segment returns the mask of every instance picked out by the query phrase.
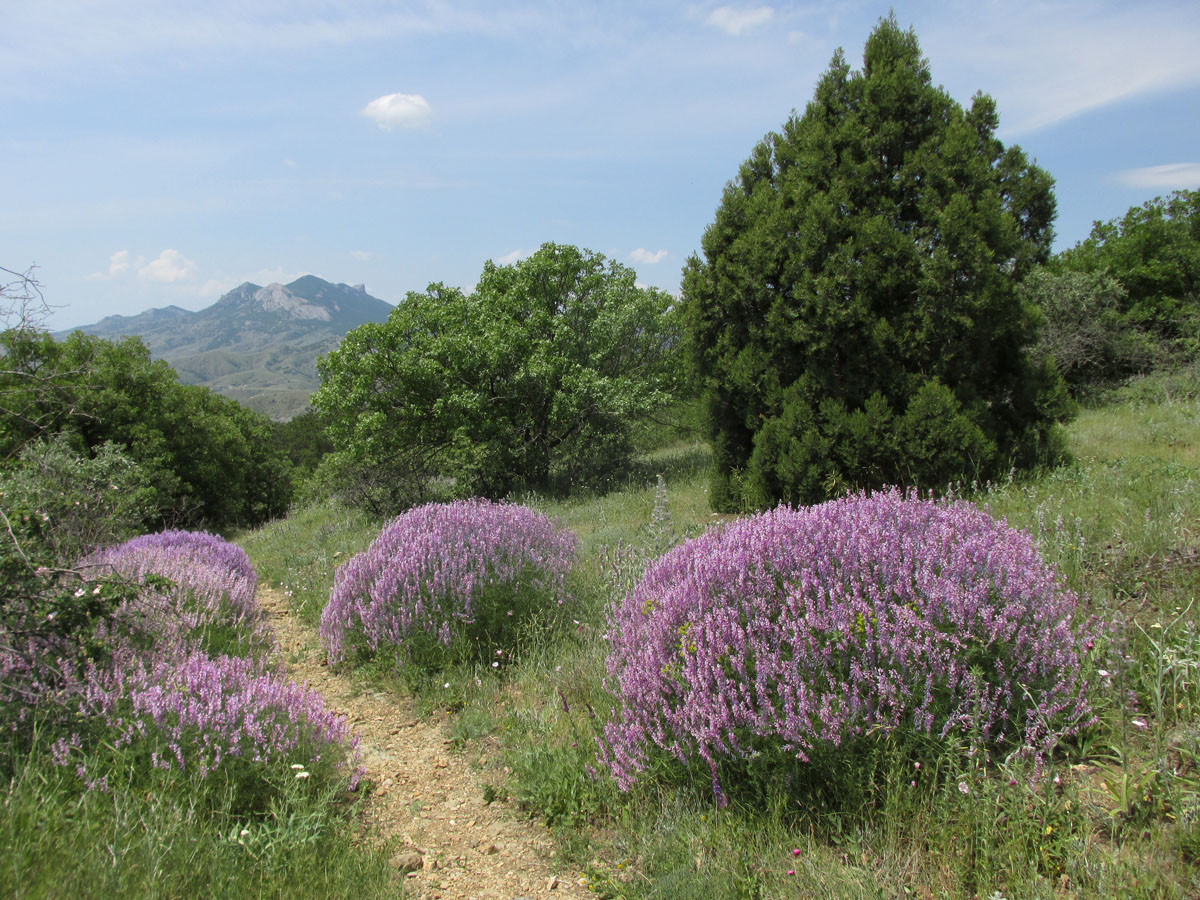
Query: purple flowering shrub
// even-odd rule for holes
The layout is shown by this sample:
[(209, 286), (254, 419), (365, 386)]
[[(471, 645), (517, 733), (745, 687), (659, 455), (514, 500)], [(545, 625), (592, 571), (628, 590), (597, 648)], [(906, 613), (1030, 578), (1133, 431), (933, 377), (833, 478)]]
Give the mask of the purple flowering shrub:
[[(297, 772), (336, 777), (346, 770), (353, 788), (361, 773), (352, 766), (357, 757), (357, 737), (352, 737), (344, 718), (325, 709), (321, 694), (289, 680), (267, 664), (247, 657), (225, 656), (212, 657), (201, 651), (194, 651), (181, 658), (160, 658), (117, 668), (91, 670), (79, 707), (80, 715), (106, 730), (106, 743), (114, 750), (129, 748), (147, 759), (150, 767), (194, 775), (200, 780), (211, 778), (243, 795), (237, 805), (244, 810), (265, 793), (263, 783), (298, 777)], [(56, 762), (65, 766), (83, 748), (77, 735), (57, 741), (52, 749)], [(82, 763), (78, 773), (92, 786), (107, 786), (103, 776), (95, 777)]]
[(572, 532), (558, 527), (546, 516), (519, 505), (476, 499), (443, 504), (433, 503), (411, 509), (385, 526), (371, 546), (337, 569), (331, 597), (321, 617), (320, 634), (331, 663), (341, 661), (353, 652), (395, 648), (398, 659), (431, 666), (457, 656), (484, 656), (520, 640), (520, 629), (538, 617), (554, 618), (566, 597), (565, 579), (575, 560), (577, 540)]
[(137, 538), (93, 554), (79, 564), (88, 579), (79, 591), (95, 590), (115, 579), (133, 587), (99, 628), (112, 650), (106, 659), (82, 664), (73, 691), (58, 700), (73, 716), (76, 733), (53, 742), (52, 756), (59, 765), (73, 764), (87, 788), (107, 788), (109, 775), (142, 780), (161, 769), (194, 779), (244, 812), (261, 812), (286, 788), (289, 779), (314, 777), (314, 784), (357, 783), (357, 739), (351, 739), (345, 720), (325, 709), (320, 694), (287, 680), (276, 660), (277, 648), (256, 596), (257, 575), (242, 548), (206, 533), (171, 531)]
[(175, 653), (191, 646), (202, 646), (212, 654), (269, 651), (274, 641), (255, 596), (257, 576), (245, 552), (236, 545), (205, 532), (167, 531), (138, 537), (124, 543), (95, 552), (80, 563), (89, 574), (123, 577), (142, 585), (135, 599), (122, 605), (107, 626), (109, 639), (117, 646), (147, 638), (153, 646), (175, 648)]
[(711, 772), (717, 798), (722, 800), (718, 763), (753, 756), (765, 745), (803, 761), (868, 734), (921, 734), (1041, 756), (1092, 719), (1079, 670), (1087, 639), (1073, 623), (1078, 600), (1039, 556), (1030, 537), (967, 503), (926, 501), (892, 490), (798, 509), (783, 507), (718, 528), (677, 547), (650, 565), (639, 585), (610, 608), (608, 682), (618, 703), (600, 744), (600, 759), (624, 790), (644, 771), (656, 747), (684, 762), (703, 761)]

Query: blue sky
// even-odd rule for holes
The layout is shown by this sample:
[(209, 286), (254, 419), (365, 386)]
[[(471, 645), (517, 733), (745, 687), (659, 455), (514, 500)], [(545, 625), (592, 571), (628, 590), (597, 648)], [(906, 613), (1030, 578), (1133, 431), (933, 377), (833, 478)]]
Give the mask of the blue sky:
[(279, 0), (0, 0), (5, 27), (0, 36), (0, 183), (6, 214), (0, 224), (0, 265), (20, 271), (35, 263), (57, 329), (170, 304), (199, 310), (242, 281), (285, 282), (306, 273), (355, 284), (392, 303), (434, 281), (470, 288), (486, 260), (513, 261), (548, 240), (587, 247), (634, 267), (641, 282), (676, 291), (682, 266), (712, 219), (723, 188), (760, 138), (805, 105), (837, 46), (856, 67), (867, 35), (888, 9), (916, 31), (936, 82), (965, 104), (978, 89), (997, 99), (1004, 143), (1017, 143), (1057, 180), (1059, 249), (1085, 238), (1091, 225), (1172, 189), (1200, 187), (1200, 9), (1195, 0), (1172, 2), (988, 2), (512, 3)]

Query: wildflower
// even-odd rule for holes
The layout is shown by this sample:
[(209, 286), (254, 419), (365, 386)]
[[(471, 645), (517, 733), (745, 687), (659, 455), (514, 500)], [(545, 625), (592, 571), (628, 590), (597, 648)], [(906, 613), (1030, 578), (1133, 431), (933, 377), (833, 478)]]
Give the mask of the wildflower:
[(801, 849), (799, 848), (794, 848), (792, 852), (793, 856), (797, 856), (798, 857), (801, 853)]
[(310, 777), (310, 773), (306, 771), (300, 771), (295, 774), (295, 779), (306, 779)]
[(1147, 721), (1141, 718), (1134, 718), (1131, 720), (1131, 724), (1140, 729), (1146, 729), (1149, 727)]
[(970, 789), (968, 785), (965, 781), (960, 781), (958, 784), (958, 789), (961, 794), (966, 795), (970, 793)]
[(795, 871), (791, 869), (787, 870), (787, 876), (793, 876), (795, 875)]
[(445, 682), (443, 686), (444, 689), (449, 689), (451, 685), (450, 684), (449, 682)]
[(497, 661), (493, 661), (491, 665), (492, 665), (493, 668), (498, 668), (499, 666), (499, 662)]
[(306, 767), (302, 764), (297, 764), (292, 764), (290, 768), (293, 770), (302, 770)]

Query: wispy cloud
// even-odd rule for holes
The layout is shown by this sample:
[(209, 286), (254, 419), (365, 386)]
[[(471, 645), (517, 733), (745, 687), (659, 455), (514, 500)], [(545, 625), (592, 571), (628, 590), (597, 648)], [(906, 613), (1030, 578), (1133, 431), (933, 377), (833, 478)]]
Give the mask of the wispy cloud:
[(739, 7), (721, 6), (713, 10), (706, 19), (707, 23), (733, 36), (737, 36), (766, 24), (774, 18), (774, 10), (771, 6), (748, 7)]
[(630, 253), (630, 258), (635, 262), (645, 264), (655, 264), (660, 262), (668, 255), (668, 251), (664, 249), (652, 251), (639, 247)]
[(1004, 4), (982, 4), (971, 12), (975, 27), (965, 30), (959, 17), (945, 17), (916, 25), (923, 51), (931, 58), (935, 80), (944, 81), (954, 94), (965, 100), (978, 88), (997, 98), (1004, 135), (1031, 133), (1088, 112), (1137, 97), (1200, 84), (1200, 17), (1182, 14), (1182, 7), (1173, 3), (1149, 3), (1110, 8), (1104, 16), (1082, 16), (1078, 4), (1052, 0), (1024, 8), (1019, 18)]
[(426, 99), (418, 94), (393, 93), (379, 97), (367, 104), (361, 113), (375, 122), (381, 129), (389, 131), (398, 128), (421, 128), (428, 125), (431, 117), (431, 107)]
[(178, 251), (174, 249), (164, 249), (159, 256), (138, 269), (139, 277), (145, 281), (166, 284), (174, 284), (191, 279), (196, 273), (197, 267), (195, 262), (185, 257)]
[(1118, 173), (1114, 177), (1115, 182), (1132, 187), (1159, 190), (1182, 190), (1200, 187), (1200, 162), (1167, 164), (1126, 170)]
[(371, 260), (374, 255), (372, 252), (363, 250), (353, 250), (348, 254), (357, 261), (364, 262)]

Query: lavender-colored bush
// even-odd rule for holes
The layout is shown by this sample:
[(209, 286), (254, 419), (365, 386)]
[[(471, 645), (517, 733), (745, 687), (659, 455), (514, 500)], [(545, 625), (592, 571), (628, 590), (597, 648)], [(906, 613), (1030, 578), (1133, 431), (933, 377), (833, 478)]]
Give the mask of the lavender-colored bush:
[[(150, 663), (140, 662), (128, 668), (92, 669), (79, 708), (81, 714), (105, 725), (115, 749), (135, 743), (149, 746), (153, 766), (194, 772), (202, 778), (233, 760), (285, 767), (290, 763), (312, 766), (327, 758), (337, 766), (345, 762), (346, 748), (356, 755), (357, 738), (352, 738), (344, 719), (326, 710), (320, 694), (289, 680), (265, 664), (247, 657), (211, 657), (197, 650), (180, 659), (161, 658)], [(55, 748), (57, 761), (64, 763), (78, 743), (60, 739)]]
[(331, 662), (341, 661), (352, 647), (364, 645), (373, 652), (383, 646), (404, 648), (416, 638), (449, 647), (457, 639), (482, 639), (480, 632), (517, 623), (522, 614), (555, 607), (565, 600), (565, 577), (575, 560), (577, 540), (572, 532), (558, 527), (544, 515), (522, 506), (479, 499), (416, 507), (389, 523), (369, 548), (337, 569), (331, 598), (322, 615), (320, 633)]
[[(257, 576), (243, 549), (217, 536), (201, 532), (167, 531), (139, 537), (97, 552), (81, 562), (80, 567), (92, 575), (115, 575), (147, 584), (134, 601), (123, 604), (107, 627), (114, 645), (122, 645), (139, 635), (146, 636), (161, 649), (174, 648), (174, 652), (187, 652), (193, 645), (219, 642), (216, 651), (254, 652), (271, 646), (273, 640), (255, 596)], [(166, 587), (156, 587), (146, 576), (161, 576), (171, 583)]]
[(1087, 641), (1073, 621), (1078, 601), (1037, 553), (1030, 538), (968, 503), (923, 501), (892, 490), (799, 509), (782, 508), (721, 527), (676, 548), (651, 565), (639, 585), (610, 609), (609, 687), (619, 701), (600, 748), (600, 758), (623, 789), (631, 787), (656, 746), (683, 761), (700, 758), (710, 766), (717, 798), (723, 802), (717, 770), (720, 760), (741, 757), (765, 742), (804, 761), (814, 749), (835, 747), (862, 735), (905, 730), (936, 736), (955, 735), (984, 746), (1041, 756), (1091, 718), (1079, 669)]
[[(296, 775), (287, 766), (306, 772), (344, 770), (356, 757), (357, 738), (351, 739), (345, 720), (325, 710), (320, 694), (287, 680), (273, 655), (275, 648), (264, 615), (255, 598), (257, 576), (243, 549), (210, 534), (172, 531), (137, 538), (94, 554), (79, 566), (91, 577), (120, 577), (142, 587), (120, 604), (102, 629), (112, 645), (111, 657), (102, 664), (88, 663), (72, 697), (61, 698), (85, 725), (90, 739), (58, 739), (53, 755), (59, 764), (125, 749), (157, 768), (175, 768), (204, 780), (214, 774), (246, 798), (271, 794), (265, 786)], [(237, 654), (216, 653), (211, 646), (215, 632), (221, 632), (221, 644), (236, 648)], [(88, 787), (104, 787), (105, 778), (78, 768)], [(348, 773), (352, 787), (360, 774), (354, 769)]]

